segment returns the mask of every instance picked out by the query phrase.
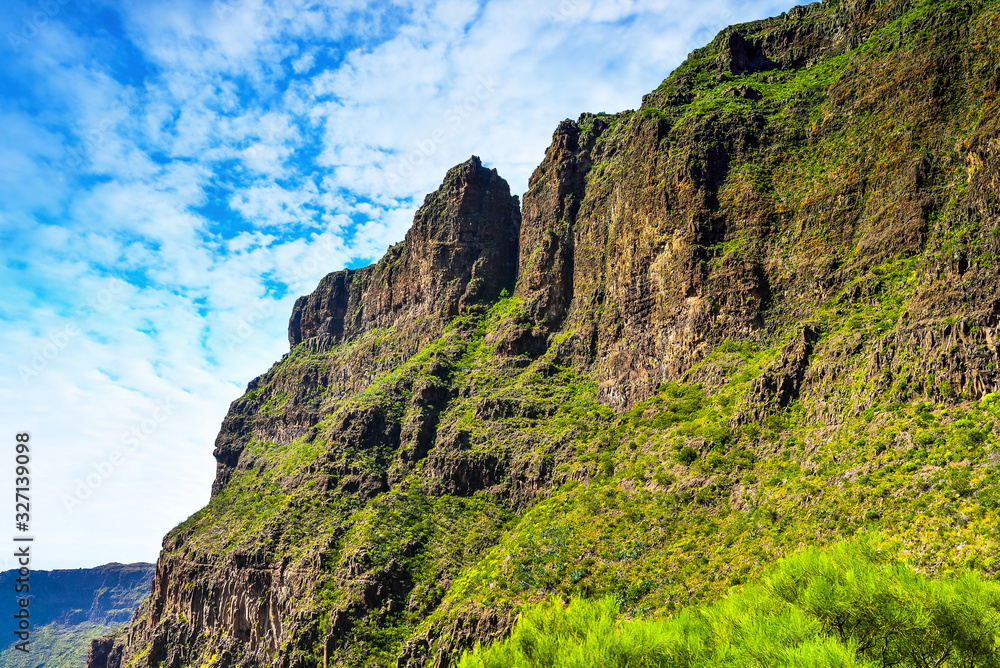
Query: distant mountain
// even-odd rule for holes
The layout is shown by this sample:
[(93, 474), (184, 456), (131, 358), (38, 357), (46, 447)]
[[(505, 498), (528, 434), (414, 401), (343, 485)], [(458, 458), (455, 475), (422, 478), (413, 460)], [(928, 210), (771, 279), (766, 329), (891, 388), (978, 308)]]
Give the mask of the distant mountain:
[[(0, 668), (54, 668), (84, 665), (91, 640), (128, 622), (137, 606), (149, 593), (155, 565), (146, 563), (128, 564), (112, 563), (90, 569), (32, 571), (30, 575), (30, 605), (31, 635), (28, 653), (21, 652), (8, 643), (0, 654)], [(0, 572), (0, 590), (3, 594), (2, 617), (11, 620), (18, 606), (15, 590), (16, 570)]]

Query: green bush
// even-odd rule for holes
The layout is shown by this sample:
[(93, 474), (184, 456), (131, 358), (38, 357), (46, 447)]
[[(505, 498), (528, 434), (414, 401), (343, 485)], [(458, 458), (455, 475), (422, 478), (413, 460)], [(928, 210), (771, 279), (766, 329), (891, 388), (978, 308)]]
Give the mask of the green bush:
[(692, 448), (688, 446), (684, 446), (677, 454), (677, 459), (680, 463), (688, 465), (694, 462), (698, 457), (698, 453)]
[(1000, 667), (1000, 586), (971, 573), (932, 581), (899, 561), (897, 549), (884, 546), (871, 535), (824, 550), (810, 549), (780, 562), (759, 582), (716, 603), (683, 610), (674, 618), (663, 620), (625, 619), (615, 598), (542, 603), (524, 612), (509, 638), (463, 655), (458, 668), (699, 667), (733, 666), (929, 668), (935, 666)]
[(641, 114), (643, 119), (666, 119), (668, 118), (664, 111), (658, 108), (648, 107), (643, 109)]
[(676, 482), (676, 476), (665, 471), (662, 466), (657, 466), (657, 467), (654, 473), (654, 479), (659, 486), (666, 488)]

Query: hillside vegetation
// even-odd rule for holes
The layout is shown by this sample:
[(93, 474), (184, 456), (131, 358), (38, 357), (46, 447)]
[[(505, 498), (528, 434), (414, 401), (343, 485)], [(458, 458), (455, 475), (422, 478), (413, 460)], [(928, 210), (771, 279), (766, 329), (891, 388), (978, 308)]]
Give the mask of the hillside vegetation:
[[(858, 562), (876, 580), (884, 576), (943, 600), (970, 586), (988, 598), (1000, 565), (1000, 9), (998, 0), (841, 0), (795, 8), (779, 17), (728, 28), (689, 58), (634, 110), (563, 121), (521, 200), (476, 156), (452, 169), (419, 210), (407, 237), (371, 267), (333, 272), (295, 305), (289, 325), (290, 351), (232, 404), (216, 442), (217, 473), (211, 502), (166, 536), (151, 597), (122, 632), (93, 643), (90, 668), (379, 666), (448, 668), (475, 644), (504, 638), (524, 609), (538, 624), (591, 623), (618, 635), (617, 614), (653, 639), (689, 624), (695, 637), (702, 609), (743, 634), (732, 601), (747, 603), (780, 645), (844, 665), (883, 661), (862, 642), (831, 636), (822, 616), (768, 585), (806, 563)], [(764, 575), (782, 557), (847, 539), (873, 531), (898, 544), (898, 557), (931, 580), (909, 575), (859, 543), (827, 553), (810, 552)], [(558, 608), (531, 605), (575, 599), (564, 619)], [(785, 636), (773, 627), (787, 617)]]
[(559, 601), (535, 605), (522, 614), (509, 638), (464, 655), (457, 668), (541, 668), (719, 666), (891, 667), (926, 668), (943, 665), (977, 667), (1000, 666), (1000, 586), (968, 571), (947, 579), (928, 579), (900, 561), (895, 550), (881, 548), (873, 537), (865, 536), (858, 540), (837, 544), (825, 550), (810, 549), (784, 559), (763, 574), (759, 581), (714, 603), (687, 608), (672, 618), (658, 621), (623, 617), (621, 607), (616, 598), (576, 599), (564, 607)]

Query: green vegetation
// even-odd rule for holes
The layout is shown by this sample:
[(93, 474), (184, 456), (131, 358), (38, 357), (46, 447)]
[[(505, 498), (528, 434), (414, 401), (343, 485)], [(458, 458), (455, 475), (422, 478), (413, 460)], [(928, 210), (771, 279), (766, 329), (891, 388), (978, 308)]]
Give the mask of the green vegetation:
[[(573, 244), (571, 307), (556, 318), (559, 299), (525, 284), (438, 327), (376, 329), (320, 352), (299, 344), (237, 403), (256, 431), (225, 490), (170, 534), (187, 558), (253, 563), (311, 577), (298, 592), (286, 635), (299, 644), (275, 661), (338, 665), (384, 666), (413, 649), (413, 663), (459, 657), (472, 638), (503, 632), (518, 610), (526, 611), (511, 640), (465, 658), (463, 665), (692, 665), (983, 666), (996, 661), (996, 577), (1000, 567), (1000, 397), (995, 390), (998, 348), (994, 287), (999, 257), (995, 172), (1000, 12), (995, 1), (918, 0), (905, 7), (880, 3), (843, 15), (834, 1), (738, 28), (749, 43), (766, 43), (786, 59), (738, 74), (725, 59), (731, 30), (695, 53), (633, 112), (580, 116), (578, 141), (565, 143), (534, 177), (531, 196), (564, 204), (534, 230), (539, 240), (527, 259), (544, 267), (568, 239)], [(206, 661), (228, 642), (222, 631), (203, 642)], [(826, 58), (817, 51), (842, 34), (851, 38)], [(311, 425), (288, 440), (279, 428)], [(185, 624), (180, 606), (163, 618)]]
[(109, 632), (113, 627), (98, 624), (84, 623), (68, 626), (57, 623), (51, 623), (32, 630), (30, 653), (25, 653), (17, 650), (12, 646), (5, 647), (0, 656), (0, 666), (7, 668), (35, 668), (43, 665), (47, 668), (78, 668), (85, 664), (91, 640)]
[[(598, 401), (596, 383), (580, 366), (560, 361), (559, 352), (574, 335), (559, 336), (540, 358), (505, 359), (491, 342), (497, 332), (524, 326), (519, 301), (507, 297), (483, 315), (456, 319), (442, 337), (424, 346), (402, 366), (378, 376), (309, 435), (287, 445), (250, 444), (264, 465), (236, 477), (209, 505), (173, 532), (204, 553), (266, 548), (266, 554), (303, 561), (322, 551), (326, 567), (310, 598), (321, 636), (329, 631), (334, 611), (365, 606), (364, 590), (345, 586), (338, 573), (353, 567), (406, 579), (411, 585), (394, 595), (390, 614), (374, 610), (352, 622), (352, 662), (390, 663), (404, 642), (469, 609), (508, 611), (551, 597), (613, 598), (618, 610), (629, 616), (669, 615), (722, 596), (731, 586), (757, 578), (773, 561), (806, 545), (873, 528), (901, 541), (913, 563), (940, 573), (967, 567), (995, 570), (1000, 484), (997, 469), (984, 466), (1000, 444), (1000, 401), (992, 394), (977, 403), (879, 402), (853, 413), (832, 431), (806, 409), (820, 399), (811, 395), (762, 420), (735, 425), (733, 421), (755, 379), (777, 359), (785, 335), (766, 346), (749, 341), (721, 341), (690, 373), (718, 379), (712, 386), (672, 381), (625, 413), (616, 414)], [(563, 485), (521, 511), (483, 491), (466, 498), (434, 491), (418, 467), (366, 502), (351, 494), (319, 494), (307, 484), (284, 489), (281, 480), (331, 454), (358, 470), (384, 476), (390, 461), (352, 441), (337, 440), (343, 416), (377, 411), (396, 420), (411, 420), (416, 386), (439, 385), (453, 397), (435, 419), (437, 433), (461, 438), (467, 463), (509, 448), (504, 457), (531, 467), (545, 461)], [(886, 294), (886, 303), (866, 301), (846, 319), (834, 300), (814, 356), (818, 362), (850, 336), (882, 337), (879, 322), (896, 319), (912, 264), (903, 262), (873, 269), (856, 280), (869, 294)], [(309, 357), (293, 356), (284, 363), (305, 364)]]
[(968, 571), (945, 579), (929, 579), (899, 560), (898, 547), (881, 545), (877, 537), (868, 535), (822, 550), (811, 548), (781, 561), (754, 584), (737, 591), (715, 603), (688, 608), (669, 620), (635, 619), (624, 614), (617, 599), (573, 600), (565, 608), (558, 600), (533, 606), (523, 613), (509, 638), (463, 655), (458, 668), (518, 668), (728, 666), (890, 667), (923, 668), (938, 666), (1000, 666), (1000, 586)]

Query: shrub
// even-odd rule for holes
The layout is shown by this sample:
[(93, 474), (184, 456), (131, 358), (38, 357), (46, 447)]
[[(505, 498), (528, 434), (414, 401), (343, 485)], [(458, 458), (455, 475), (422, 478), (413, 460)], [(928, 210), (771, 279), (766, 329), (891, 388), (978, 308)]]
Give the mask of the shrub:
[(698, 459), (698, 453), (692, 448), (688, 446), (684, 446), (676, 455), (678, 462), (687, 465), (689, 465)]
[(600, 455), (600, 462), (601, 472), (604, 476), (609, 477), (613, 476), (614, 472), (614, 460), (611, 452), (605, 451)]
[(658, 466), (654, 473), (654, 479), (659, 486), (666, 488), (676, 482), (676, 476), (665, 471), (662, 466)]
[(641, 114), (643, 119), (665, 119), (668, 117), (661, 109), (653, 107), (648, 107), (643, 109)]
[(507, 639), (465, 654), (458, 668), (514, 668), (655, 667), (766, 666), (827, 668), (963, 666), (986, 668), (1000, 667), (1000, 586), (971, 573), (943, 580), (930, 580), (899, 561), (897, 548), (886, 546), (870, 535), (824, 550), (810, 549), (779, 562), (761, 581), (716, 603), (683, 610), (674, 618), (662, 620), (623, 619), (620, 601), (625, 597), (545, 603), (527, 609)]

